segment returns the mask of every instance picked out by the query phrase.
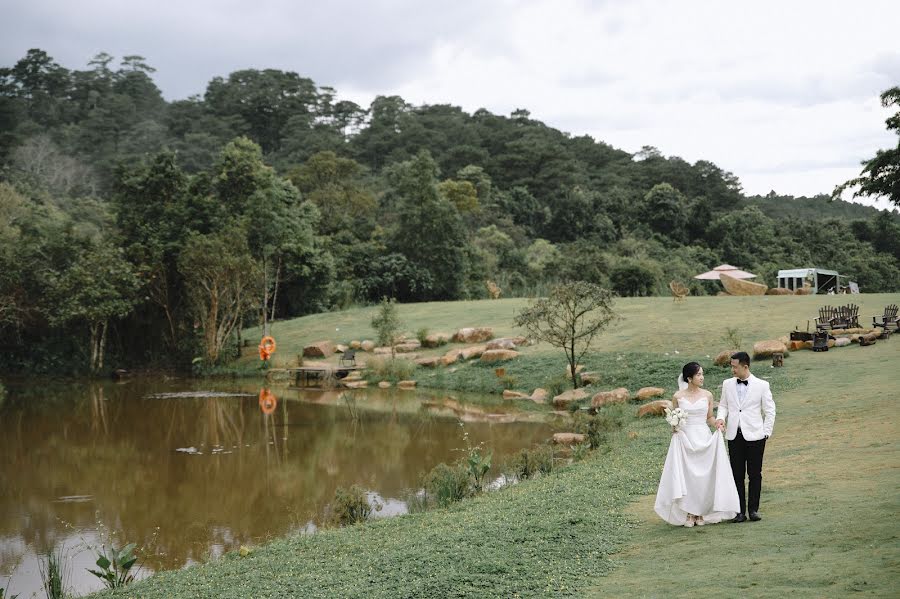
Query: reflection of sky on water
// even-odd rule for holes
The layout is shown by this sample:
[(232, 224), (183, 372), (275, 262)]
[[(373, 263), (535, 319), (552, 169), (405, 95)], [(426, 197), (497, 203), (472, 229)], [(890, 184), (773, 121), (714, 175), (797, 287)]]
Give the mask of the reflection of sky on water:
[(494, 461), (550, 436), (547, 424), (500, 423), (510, 419), (509, 404), (487, 408), (454, 398), (425, 398), (419, 393), (373, 390), (348, 397), (332, 392), (272, 388), (277, 400), (271, 415), (262, 413), (256, 383), (193, 381), (132, 380), (123, 385), (91, 383), (31, 386), (9, 384), (10, 396), (0, 409), (5, 434), (0, 437), (0, 587), (13, 594), (42, 596), (37, 554), (62, 544), (67, 558), (70, 591), (80, 595), (103, 587), (101, 582), (85, 570), (97, 559), (83, 546), (97, 543), (97, 517), (123, 542), (152, 543), (142, 554), (143, 574), (204, 562), (244, 545), (259, 545), (279, 536), (314, 533), (337, 486), (367, 488), (371, 502), (383, 506), (372, 517), (383, 518), (407, 512), (403, 498), (436, 463), (461, 459), (463, 444), (458, 419), (465, 419), (470, 442), (494, 450)]

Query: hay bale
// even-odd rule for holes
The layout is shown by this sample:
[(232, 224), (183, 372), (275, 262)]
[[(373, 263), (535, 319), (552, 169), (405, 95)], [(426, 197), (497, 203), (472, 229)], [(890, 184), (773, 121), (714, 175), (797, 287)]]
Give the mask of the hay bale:
[(842, 347), (849, 346), (851, 343), (851, 339), (848, 337), (840, 337), (835, 340), (835, 347)]
[(794, 295), (811, 295), (812, 291), (811, 287), (808, 287), (804, 286), (804, 287), (794, 290)]
[(794, 293), (791, 289), (776, 287), (778, 288), (771, 288), (766, 291), (766, 295), (794, 295)]
[(376, 345), (374, 341), (368, 340), (363, 340), (360, 344), (360, 349), (365, 352), (372, 352)]

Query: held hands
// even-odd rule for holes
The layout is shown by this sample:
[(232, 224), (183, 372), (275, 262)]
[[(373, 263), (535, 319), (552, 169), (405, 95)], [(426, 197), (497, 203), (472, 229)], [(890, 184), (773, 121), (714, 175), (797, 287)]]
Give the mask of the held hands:
[(715, 427), (720, 431), (724, 431), (726, 426), (726, 425), (725, 421), (721, 419), (717, 419), (715, 422)]

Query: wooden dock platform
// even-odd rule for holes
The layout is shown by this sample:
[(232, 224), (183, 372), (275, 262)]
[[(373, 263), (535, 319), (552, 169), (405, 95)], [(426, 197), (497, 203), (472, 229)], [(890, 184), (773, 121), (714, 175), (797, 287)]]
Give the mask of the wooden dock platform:
[(363, 370), (363, 366), (316, 365), (318, 366), (312, 366), (291, 368), (287, 369), (296, 384), (303, 386), (309, 386), (313, 382), (320, 382), (330, 377), (341, 379), (345, 378), (350, 372)]

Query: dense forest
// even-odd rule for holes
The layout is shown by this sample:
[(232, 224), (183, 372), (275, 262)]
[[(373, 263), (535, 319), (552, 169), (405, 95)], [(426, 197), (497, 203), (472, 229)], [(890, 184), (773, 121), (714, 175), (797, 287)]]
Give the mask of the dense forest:
[(0, 69), (0, 371), (102, 372), (120, 366), (210, 367), (234, 356), (243, 326), (374, 302), (386, 296), (405, 302), (489, 297), (489, 286), (504, 297), (540, 295), (558, 280), (582, 280), (603, 285), (623, 296), (666, 295), (669, 280), (689, 282), (693, 294), (715, 293), (716, 287), (691, 276), (725, 262), (753, 271), (771, 286), (779, 268), (818, 266), (849, 274), (866, 293), (900, 290), (900, 215), (819, 197), (745, 197), (737, 178), (708, 161), (689, 163), (648, 146), (633, 155), (587, 136), (575, 136), (544, 125), (523, 108), (503, 117), (482, 109), (471, 114), (451, 105), (412, 106), (398, 96), (378, 96), (367, 108), (339, 98), (337, 92), (291, 72), (249, 69), (210, 80), (203, 95), (167, 103), (153, 80), (154, 69), (140, 56), (97, 55), (82, 71), (63, 68), (42, 50), (31, 50), (13, 66)]

